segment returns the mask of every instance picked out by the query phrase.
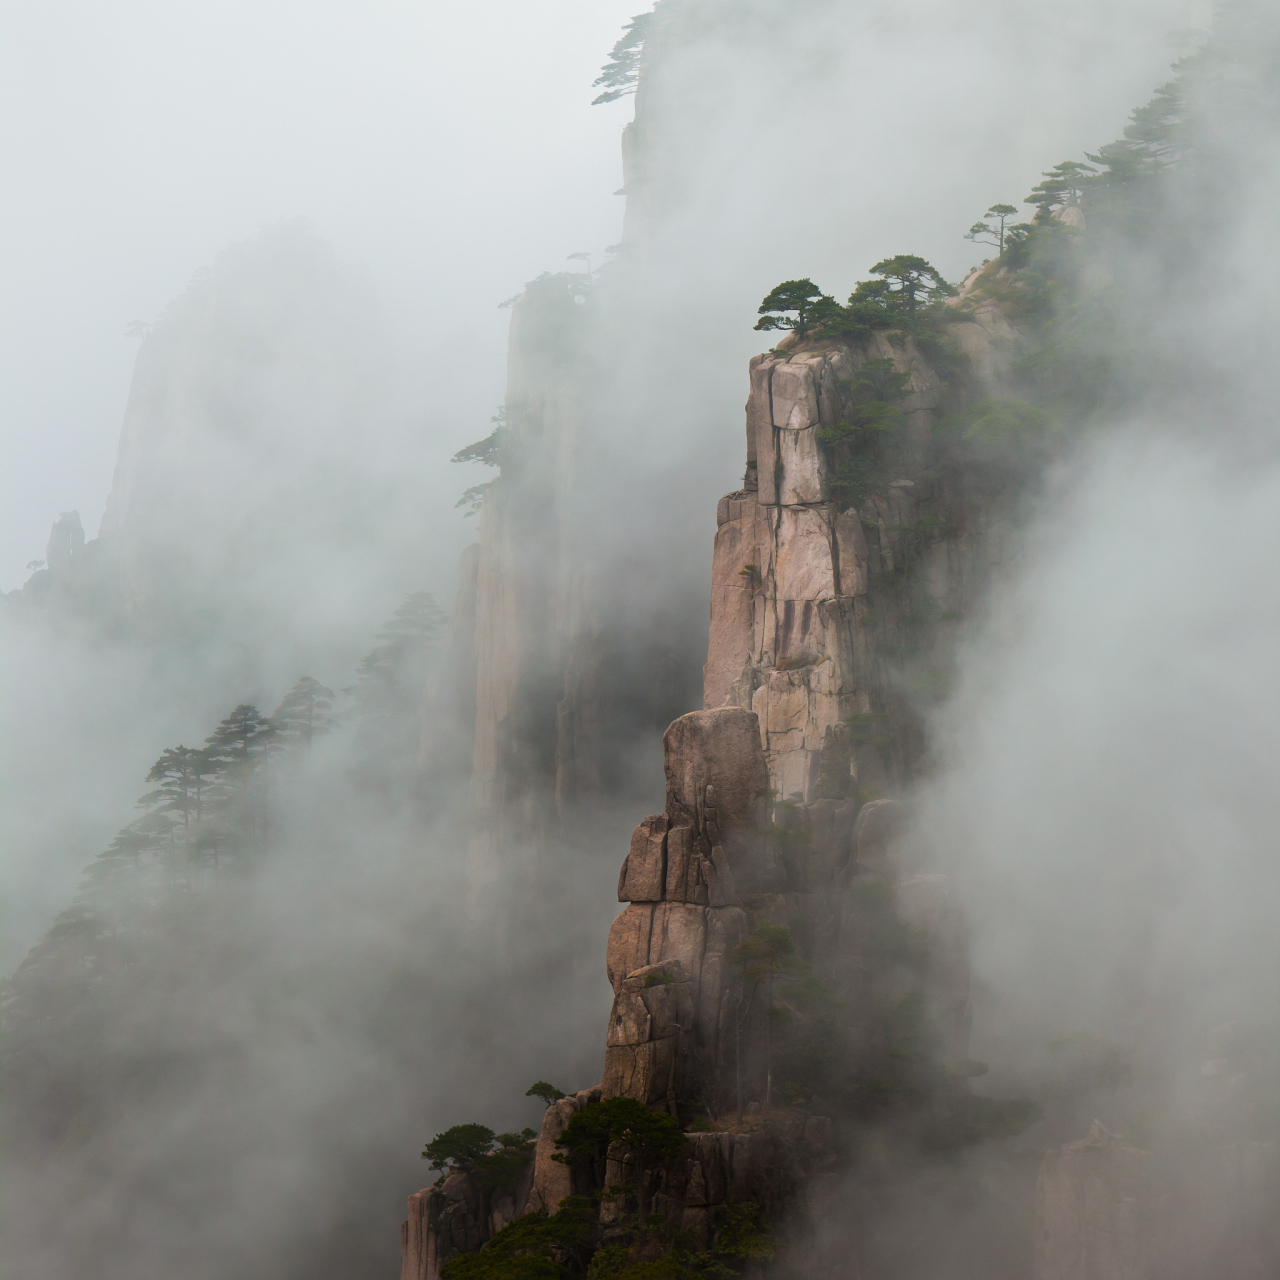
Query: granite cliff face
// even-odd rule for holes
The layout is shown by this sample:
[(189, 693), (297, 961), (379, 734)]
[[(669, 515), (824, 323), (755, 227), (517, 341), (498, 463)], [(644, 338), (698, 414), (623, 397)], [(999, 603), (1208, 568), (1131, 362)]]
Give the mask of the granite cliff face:
[[(929, 681), (945, 677), (958, 621), (978, 601), (1003, 553), (1007, 518), (994, 493), (977, 489), (933, 432), (939, 418), (968, 398), (997, 393), (988, 374), (945, 380), (909, 337), (878, 335), (866, 344), (825, 343), (757, 356), (751, 363), (745, 488), (720, 499), (713, 565), (711, 641), (705, 673), (705, 706), (736, 705), (757, 712), (772, 786), (781, 798), (806, 804), (863, 790), (897, 790), (918, 766), (923, 749), (917, 710), (930, 701)], [(864, 491), (857, 504), (836, 499), (832, 461), (822, 434), (854, 415), (849, 388), (871, 362), (889, 363), (905, 381), (901, 408), (908, 424), (895, 463), (900, 473)], [(995, 340), (979, 322), (970, 320), (951, 326), (974, 371), (990, 371), (997, 362), (996, 343), (1012, 348), (1017, 337), (1005, 324)]]
[[(694, 1247), (714, 1248), (726, 1209), (749, 1208), (769, 1223), (781, 1272), (835, 1277), (863, 1264), (848, 1197), (859, 1176), (889, 1186), (902, 1166), (867, 1167), (868, 1150), (948, 1151), (980, 1105), (1004, 1105), (970, 1093), (967, 931), (948, 878), (913, 846), (907, 805), (913, 780), (929, 767), (924, 717), (945, 691), (959, 633), (1009, 558), (1021, 503), (1036, 481), (1039, 455), (988, 454), (947, 428), (964, 405), (1001, 395), (1023, 338), (993, 303), (974, 305), (968, 281), (941, 355), (900, 334), (857, 342), (788, 340), (750, 362), (745, 485), (718, 501), (703, 709), (679, 716), (664, 734), (665, 807), (637, 825), (617, 876), (621, 910), (608, 934), (605, 969), (614, 997), (604, 1034), (602, 1082), (549, 1106), (522, 1181), (499, 1196), (465, 1171), (409, 1198), (401, 1280), (435, 1280), (448, 1258), (475, 1251), (521, 1214), (548, 1215), (643, 1178), (648, 1203)], [(1017, 1195), (1027, 1270), (1040, 1280), (1201, 1275), (1227, 1255), (1241, 1280), (1262, 1280), (1277, 1247), (1265, 1207), (1278, 1182), (1274, 1144), (1254, 1142), (1226, 1096), (1253, 1096), (1226, 1049), (1213, 1067), (1239, 1086), (1210, 1092), (1210, 1123), (1186, 1150), (1154, 1152), (1095, 1123), (1086, 1137), (1062, 1131)], [(476, 581), (477, 690), (476, 795), (504, 817), (473, 843), (473, 893), (479, 903), (503, 875), (503, 842), (539, 823), (548, 836), (572, 821), (571, 792), (603, 731), (575, 697), (609, 677), (608, 662), (592, 648), (587, 579), (561, 544), (539, 570), (532, 550), (538, 515), (515, 484), (487, 499)], [(624, 1097), (676, 1118), (686, 1133), (683, 1153), (643, 1172), (618, 1142), (600, 1164), (558, 1161), (557, 1140), (584, 1107)], [(902, 422), (893, 449), (852, 488), (840, 470), (841, 425), (858, 415), (858, 388), (872, 375), (896, 379)], [(543, 417), (534, 412), (517, 428), (532, 451), (540, 424), (557, 466), (526, 471), (543, 502), (563, 503), (570, 491), (554, 487), (572, 472), (571, 397)], [(599, 1245), (636, 1240), (626, 1201), (604, 1198), (593, 1219)], [(781, 936), (794, 957), (767, 977), (751, 966), (752, 946)], [(530, 753), (538, 718), (557, 729)], [(547, 387), (524, 401), (549, 405), (562, 394)], [(544, 707), (528, 702), (541, 674)]]
[[(555, 1213), (562, 1199), (626, 1182), (629, 1156), (619, 1148), (595, 1174), (554, 1161), (555, 1143), (576, 1111), (601, 1098), (628, 1097), (679, 1118), (689, 1131), (686, 1153), (649, 1174), (654, 1205), (695, 1240), (711, 1240), (716, 1206), (747, 1203), (761, 1207), (795, 1249), (807, 1248), (827, 1185), (872, 1094), (904, 1081), (894, 1021), (908, 1005), (938, 1061), (966, 1058), (969, 1014), (964, 929), (943, 875), (915, 873), (900, 860), (903, 807), (894, 797), (921, 762), (918, 710), (907, 685), (911, 673), (945, 661), (947, 636), (908, 645), (913, 610), (935, 614), (965, 609), (990, 571), (994, 501), (966, 502), (963, 477), (939, 471), (931, 428), (956, 394), (910, 340), (897, 347), (885, 339), (863, 346), (792, 347), (751, 361), (746, 488), (720, 499), (713, 562), (710, 640), (705, 671), (705, 709), (678, 717), (663, 736), (666, 807), (637, 826), (619, 872), (617, 897), (627, 904), (609, 931), (605, 966), (613, 991), (601, 1084), (548, 1108), (518, 1212)], [(520, 534), (521, 507), (510, 491), (487, 497), (477, 579), (478, 682), (475, 795), (503, 811), (497, 788), (519, 778), (548, 811), (565, 795), (567, 697), (559, 704), (555, 789), (548, 755), (538, 790), (518, 768), (516, 699), (547, 650), (543, 637), (568, 631), (573, 586), (527, 570), (530, 540)], [(844, 390), (868, 361), (891, 361), (908, 384), (909, 449), (898, 476), (854, 505), (836, 500), (820, 429), (848, 415)], [(403, 1280), (433, 1280), (450, 1255), (473, 1250), (498, 1230), (512, 1210), (494, 1210), (477, 1179), (455, 1172), (438, 1188), (412, 1196), (405, 1233)], [(819, 1015), (783, 982), (763, 981), (743, 962), (744, 942), (780, 934), (823, 994)], [(491, 826), (473, 841), (473, 893), (482, 898), (498, 875), (501, 833)], [(803, 1063), (839, 1045), (835, 1065), (816, 1072)], [(614, 1230), (620, 1210), (605, 1201), (600, 1230)], [(526, 408), (539, 400), (512, 372)], [(990, 344), (985, 331), (971, 323), (971, 345)], [(515, 427), (525, 438), (537, 416)], [(563, 429), (548, 448), (566, 447)]]

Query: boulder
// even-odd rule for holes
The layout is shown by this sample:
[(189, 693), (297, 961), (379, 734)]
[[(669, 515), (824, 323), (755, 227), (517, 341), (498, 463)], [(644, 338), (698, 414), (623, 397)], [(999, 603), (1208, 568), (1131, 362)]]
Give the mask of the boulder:
[(434, 1196), (433, 1188), (425, 1188), (407, 1197), (407, 1219), (401, 1226), (402, 1259), (401, 1280), (437, 1280), (439, 1269), (435, 1256), (435, 1234), (432, 1229), (435, 1215), (441, 1203), (440, 1198)]
[(604, 1079), (602, 1087), (606, 1096), (624, 1096), (633, 1098), (648, 1105), (657, 1102), (666, 1102), (674, 1108), (676, 1093), (676, 1069), (678, 1054), (678, 1038), (674, 1036), (635, 1045), (606, 1048)]
[(798, 430), (781, 429), (775, 432), (777, 456), (777, 500), (780, 506), (785, 507), (826, 502), (829, 497), (826, 460), (818, 438), (817, 424)]
[(760, 739), (759, 723), (755, 714), (736, 707), (723, 707), (712, 710), (691, 712), (672, 722), (664, 736), (664, 766), (667, 784), (667, 816), (672, 825), (687, 825), (699, 830), (704, 826), (708, 786), (713, 787), (717, 837), (709, 843), (725, 843), (748, 836), (763, 824), (764, 800), (769, 784)]

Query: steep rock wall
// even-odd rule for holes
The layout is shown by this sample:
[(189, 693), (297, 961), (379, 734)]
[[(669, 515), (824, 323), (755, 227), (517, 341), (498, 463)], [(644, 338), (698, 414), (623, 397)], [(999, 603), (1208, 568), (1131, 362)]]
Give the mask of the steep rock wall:
[[(747, 414), (748, 487), (720, 499), (713, 561), (710, 648), (704, 674), (704, 706), (736, 705), (756, 711), (773, 787), (782, 798), (804, 804), (856, 790), (893, 793), (909, 778), (924, 751), (917, 710), (929, 700), (928, 680), (946, 672), (957, 623), (980, 595), (1004, 552), (1005, 514), (993, 494), (966, 492), (962, 476), (944, 466), (947, 443), (934, 435), (938, 419), (965, 398), (998, 393), (996, 377), (1017, 341), (1012, 329), (987, 308), (985, 326), (972, 319), (948, 327), (969, 362), (965, 377), (945, 381), (912, 340), (879, 335), (862, 344), (823, 343), (816, 351), (801, 344), (752, 359)], [(849, 388), (869, 361), (889, 361), (907, 380), (901, 407), (906, 421), (898, 474), (864, 493), (856, 505), (840, 500), (823, 434), (854, 413)]]

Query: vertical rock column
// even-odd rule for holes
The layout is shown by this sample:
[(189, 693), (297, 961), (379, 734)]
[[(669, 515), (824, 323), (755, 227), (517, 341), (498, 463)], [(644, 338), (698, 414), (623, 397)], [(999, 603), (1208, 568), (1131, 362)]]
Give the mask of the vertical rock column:
[(668, 800), (663, 814), (646, 818), (637, 828), (619, 878), (619, 900), (630, 903), (611, 927), (606, 965), (615, 996), (609, 1022), (603, 1096), (628, 1096), (675, 1112), (678, 1100), (700, 1100), (714, 1109), (732, 1071), (725, 1039), (730, 1009), (736, 1007), (737, 984), (725, 959), (747, 930), (747, 920), (739, 902), (739, 883), (754, 889), (772, 868), (763, 837), (768, 779), (755, 713), (727, 707), (680, 716), (663, 735)]

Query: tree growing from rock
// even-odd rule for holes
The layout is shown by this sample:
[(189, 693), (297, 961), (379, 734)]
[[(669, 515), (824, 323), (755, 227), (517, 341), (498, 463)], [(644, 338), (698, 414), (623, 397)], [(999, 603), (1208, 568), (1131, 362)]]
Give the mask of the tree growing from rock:
[(538, 1081), (526, 1091), (525, 1097), (536, 1097), (542, 1100), (548, 1107), (567, 1095), (562, 1091), (545, 1081)]
[(870, 270), (873, 275), (880, 276), (888, 287), (881, 296), (883, 300), (909, 319), (914, 320), (920, 310), (947, 297), (954, 296), (957, 292), (930, 263), (916, 255), (898, 255), (875, 264)]
[(997, 248), (999, 255), (1003, 255), (1006, 242), (1006, 228), (1011, 218), (1017, 215), (1017, 206), (1002, 203), (992, 205), (983, 217), (992, 220), (975, 222), (963, 237), (976, 243), (985, 243)]
[(425, 1147), (421, 1157), (430, 1161), (430, 1167), (442, 1173), (436, 1184), (441, 1185), (449, 1172), (456, 1170), (476, 1175), (483, 1184), (494, 1187), (513, 1188), (520, 1173), (530, 1159), (536, 1135), (531, 1128), (516, 1132), (496, 1134), (486, 1126), (474, 1122), (455, 1126), (434, 1137)]
[(607, 103), (636, 92), (639, 75), (639, 60), (654, 14), (644, 13), (632, 17), (623, 30), (623, 34), (615, 44), (593, 87), (601, 88), (602, 92), (592, 101), (592, 106)]
[(815, 306), (824, 300), (834, 306), (834, 301), (825, 295), (809, 278), (787, 281), (775, 287), (763, 300), (758, 310), (760, 317), (754, 328), (758, 330), (791, 330), (802, 336), (808, 331)]
[(1054, 166), (1053, 170), (1042, 172), (1043, 181), (1035, 187), (1026, 199), (1027, 203), (1049, 211), (1061, 207), (1079, 207), (1088, 176), (1098, 172), (1093, 166), (1081, 162), (1067, 161)]
[(632, 1098), (615, 1097), (586, 1105), (575, 1113), (556, 1143), (563, 1151), (552, 1157), (567, 1164), (573, 1156), (585, 1157), (597, 1162), (606, 1154), (610, 1143), (617, 1142), (629, 1147), (636, 1165), (637, 1199), (640, 1224), (644, 1224), (646, 1217), (645, 1193), (648, 1173), (656, 1165), (683, 1151), (686, 1137), (677, 1120), (667, 1113), (652, 1111), (642, 1103)]

